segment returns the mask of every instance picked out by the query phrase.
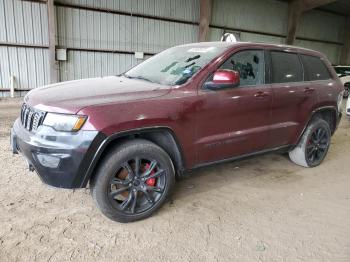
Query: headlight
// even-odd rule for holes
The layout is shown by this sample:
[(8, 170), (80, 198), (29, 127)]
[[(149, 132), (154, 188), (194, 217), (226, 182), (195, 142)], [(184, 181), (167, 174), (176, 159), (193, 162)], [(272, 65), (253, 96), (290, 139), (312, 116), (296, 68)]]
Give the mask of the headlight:
[(57, 131), (78, 131), (82, 127), (85, 122), (87, 117), (86, 116), (72, 115), (63, 114), (47, 113), (43, 122), (43, 125), (50, 126), (56, 130)]

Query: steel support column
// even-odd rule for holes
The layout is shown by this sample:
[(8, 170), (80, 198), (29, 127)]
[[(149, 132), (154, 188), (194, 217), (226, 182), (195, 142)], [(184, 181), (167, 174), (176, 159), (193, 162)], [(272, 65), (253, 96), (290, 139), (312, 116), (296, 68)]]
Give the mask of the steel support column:
[(200, 42), (207, 41), (209, 30), (209, 26), (211, 19), (212, 0), (200, 0), (200, 9), (199, 28), (198, 41)]
[(48, 25), (49, 45), (49, 69), (50, 83), (54, 83), (58, 82), (58, 63), (56, 60), (55, 36), (56, 35), (55, 24), (55, 13), (54, 0), (48, 0), (47, 2), (48, 18)]

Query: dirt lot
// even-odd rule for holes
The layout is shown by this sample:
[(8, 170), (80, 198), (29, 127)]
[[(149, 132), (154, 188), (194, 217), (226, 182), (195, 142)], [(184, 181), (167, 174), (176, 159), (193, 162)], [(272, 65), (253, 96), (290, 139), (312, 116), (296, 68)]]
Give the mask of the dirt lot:
[(154, 216), (146, 220), (130, 224), (115, 223), (105, 218), (95, 207), (88, 190), (59, 190), (44, 185), (35, 174), (27, 171), (23, 159), (19, 156), (12, 156), (9, 149), (9, 127), (19, 112), (20, 100), (0, 100), (0, 261), (175, 261), (350, 261), (350, 173), (348, 168), (350, 157), (350, 121), (344, 118), (339, 129), (333, 139), (330, 151), (324, 163), (319, 167), (312, 169), (301, 168), (291, 163), (286, 156), (272, 154), (233, 163), (224, 164), (198, 171), (192, 176), (177, 183), (172, 199)]

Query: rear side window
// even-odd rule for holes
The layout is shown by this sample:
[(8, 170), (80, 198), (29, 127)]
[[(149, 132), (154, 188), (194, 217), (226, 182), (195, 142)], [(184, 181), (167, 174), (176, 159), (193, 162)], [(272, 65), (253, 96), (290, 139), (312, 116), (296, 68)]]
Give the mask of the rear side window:
[(305, 55), (301, 55), (301, 57), (305, 70), (307, 80), (311, 81), (332, 79), (331, 78), (331, 76), (327, 68), (322, 60), (318, 57), (311, 56)]
[(271, 51), (272, 73), (272, 78), (270, 82), (275, 83), (298, 82), (303, 81), (303, 70), (299, 58), (297, 54), (283, 52), (275, 51)]

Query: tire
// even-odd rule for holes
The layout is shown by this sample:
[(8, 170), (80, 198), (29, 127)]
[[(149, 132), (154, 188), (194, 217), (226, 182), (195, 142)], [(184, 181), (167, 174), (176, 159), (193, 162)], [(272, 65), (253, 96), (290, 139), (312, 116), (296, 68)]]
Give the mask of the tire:
[(324, 120), (320, 118), (314, 118), (310, 123), (301, 138), (299, 143), (293, 150), (289, 152), (289, 157), (294, 163), (304, 167), (314, 167), (320, 165), (326, 156), (330, 145), (331, 131), (328, 123)]
[(343, 98), (348, 98), (350, 93), (350, 83), (346, 83), (344, 86), (345, 92), (344, 90)]
[(146, 140), (140, 139), (137, 139), (125, 142), (114, 148), (106, 155), (99, 166), (95, 175), (90, 182), (91, 193), (97, 205), (103, 214), (112, 220), (124, 223), (140, 220), (151, 216), (156, 210), (160, 208), (168, 196), (175, 182), (175, 171), (171, 160), (167, 153), (160, 147)]

